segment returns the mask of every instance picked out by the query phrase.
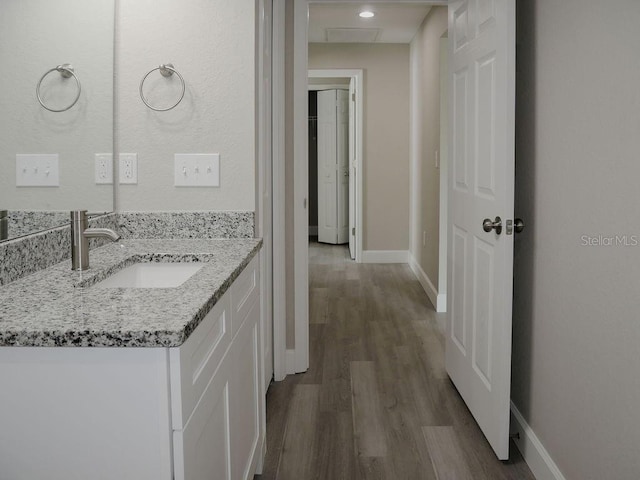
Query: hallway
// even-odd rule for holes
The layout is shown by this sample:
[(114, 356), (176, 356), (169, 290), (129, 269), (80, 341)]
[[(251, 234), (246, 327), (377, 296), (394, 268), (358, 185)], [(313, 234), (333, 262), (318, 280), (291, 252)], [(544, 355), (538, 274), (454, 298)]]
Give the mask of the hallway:
[(444, 340), (435, 313), (424, 292), (406, 264), (357, 264), (349, 259), (347, 247), (310, 243), (310, 368), (306, 373), (287, 377), (284, 382), (272, 383), (267, 396), (267, 454), (263, 475), (255, 478), (260, 480), (417, 479), (491, 480), (504, 479), (525, 480), (534, 478), (518, 452), (512, 445), (510, 462), (499, 462), (447, 376), (444, 366)]

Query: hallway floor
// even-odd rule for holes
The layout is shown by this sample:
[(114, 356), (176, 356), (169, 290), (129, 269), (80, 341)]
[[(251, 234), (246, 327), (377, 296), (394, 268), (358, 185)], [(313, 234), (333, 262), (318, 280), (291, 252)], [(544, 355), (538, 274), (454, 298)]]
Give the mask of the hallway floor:
[(356, 264), (349, 259), (347, 247), (310, 243), (310, 368), (306, 373), (289, 376), (282, 382), (272, 383), (267, 396), (267, 455), (263, 474), (255, 479), (267, 480), (442, 479), (462, 480), (535, 479), (512, 444), (510, 462), (502, 462), (497, 459), (447, 375), (444, 366), (444, 338), (437, 324), (436, 314), (420, 285), (407, 265)]

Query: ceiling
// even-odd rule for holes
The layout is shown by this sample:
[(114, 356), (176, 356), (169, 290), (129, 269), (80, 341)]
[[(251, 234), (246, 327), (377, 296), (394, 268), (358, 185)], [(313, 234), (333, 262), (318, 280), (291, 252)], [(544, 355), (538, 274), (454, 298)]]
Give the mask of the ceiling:
[[(417, 4), (359, 4), (355, 3), (343, 4), (330, 3), (326, 4), (310, 3), (309, 8), (309, 43), (410, 43), (419, 27), (432, 6)], [(375, 17), (367, 19), (360, 18), (358, 14), (365, 9), (375, 12)]]

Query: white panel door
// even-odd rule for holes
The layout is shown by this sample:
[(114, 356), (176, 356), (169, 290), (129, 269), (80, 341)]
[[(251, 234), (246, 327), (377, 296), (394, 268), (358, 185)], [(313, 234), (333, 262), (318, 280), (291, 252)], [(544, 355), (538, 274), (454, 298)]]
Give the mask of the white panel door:
[(355, 238), (356, 212), (355, 203), (356, 153), (356, 144), (355, 105), (355, 98), (356, 80), (352, 77), (350, 81), (349, 92), (349, 131), (348, 135), (349, 141), (349, 167), (348, 188), (349, 202), (348, 209), (349, 223), (348, 227), (349, 249), (351, 259), (355, 259)]
[[(446, 346), (446, 365), (447, 371), (499, 459), (508, 459), (512, 313), (513, 233), (507, 224), (513, 220), (514, 190), (515, 35), (515, 0), (456, 0), (449, 4), (450, 110), (449, 186), (448, 259), (448, 307), (449, 317)], [(495, 220), (498, 215), (502, 220), (502, 230), (483, 231), (483, 219)]]
[(336, 150), (337, 160), (337, 216), (338, 236), (337, 243), (342, 244), (348, 243), (350, 238), (349, 231), (349, 145), (350, 141), (349, 132), (349, 92), (346, 90), (337, 90), (337, 107), (336, 111), (337, 117), (337, 146)]
[(318, 242), (336, 244), (338, 240), (337, 178), (338, 169), (336, 152), (337, 148), (337, 139), (336, 90), (318, 91), (317, 97), (318, 129), (317, 133), (318, 149)]

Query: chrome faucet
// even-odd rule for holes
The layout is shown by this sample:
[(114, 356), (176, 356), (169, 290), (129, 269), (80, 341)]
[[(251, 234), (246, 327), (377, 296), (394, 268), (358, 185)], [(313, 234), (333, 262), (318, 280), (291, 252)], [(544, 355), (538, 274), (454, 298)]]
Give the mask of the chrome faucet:
[(88, 228), (88, 223), (87, 210), (79, 210), (75, 211), (71, 211), (71, 248), (72, 270), (87, 270), (89, 267), (89, 238), (108, 238), (115, 242), (122, 238), (117, 233), (110, 229), (106, 228)]

